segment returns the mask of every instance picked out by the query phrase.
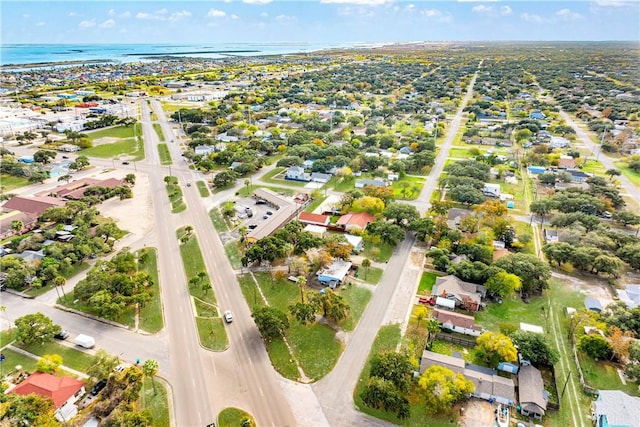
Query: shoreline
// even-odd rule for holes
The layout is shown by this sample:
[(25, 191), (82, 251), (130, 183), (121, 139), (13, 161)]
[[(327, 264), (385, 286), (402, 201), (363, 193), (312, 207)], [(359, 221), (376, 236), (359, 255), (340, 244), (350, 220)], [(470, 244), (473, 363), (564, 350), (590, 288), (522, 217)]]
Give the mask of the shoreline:
[(10, 70), (30, 68), (39, 68), (61, 66), (83, 65), (104, 64), (116, 64), (120, 62), (112, 59), (92, 59), (90, 60), (80, 60), (58, 61), (39, 62), (35, 63), (16, 64), (12, 64), (0, 65), (0, 70)]

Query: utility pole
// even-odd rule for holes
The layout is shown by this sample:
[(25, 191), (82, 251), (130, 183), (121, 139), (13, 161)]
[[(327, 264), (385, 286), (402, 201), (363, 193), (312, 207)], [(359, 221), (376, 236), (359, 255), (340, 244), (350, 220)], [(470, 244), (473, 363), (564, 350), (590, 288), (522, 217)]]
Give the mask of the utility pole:
[(569, 378), (570, 380), (571, 371), (569, 371), (567, 375), (567, 377), (561, 393), (560, 400), (563, 398), (566, 388), (568, 384)]

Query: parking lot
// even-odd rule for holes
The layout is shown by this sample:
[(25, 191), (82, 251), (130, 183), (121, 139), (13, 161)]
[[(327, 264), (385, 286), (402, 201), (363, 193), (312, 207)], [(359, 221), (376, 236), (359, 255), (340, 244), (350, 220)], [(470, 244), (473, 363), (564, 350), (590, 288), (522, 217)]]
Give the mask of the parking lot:
[[(236, 217), (241, 221), (241, 225), (251, 228), (252, 225), (258, 225), (265, 221), (268, 221), (270, 216), (266, 213), (269, 212), (274, 213), (276, 209), (264, 203), (260, 204), (256, 204), (256, 200), (250, 197), (245, 198), (239, 198), (236, 202)], [(250, 208), (251, 214), (245, 209)]]

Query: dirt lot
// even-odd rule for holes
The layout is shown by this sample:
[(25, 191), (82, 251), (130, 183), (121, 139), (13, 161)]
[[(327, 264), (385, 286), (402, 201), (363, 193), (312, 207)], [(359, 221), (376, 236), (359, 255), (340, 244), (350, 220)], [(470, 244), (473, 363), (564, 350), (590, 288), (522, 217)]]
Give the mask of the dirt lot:
[(465, 409), (459, 420), (459, 425), (467, 427), (493, 427), (495, 420), (495, 408), (493, 405), (486, 401), (478, 399), (470, 399), (463, 408)]

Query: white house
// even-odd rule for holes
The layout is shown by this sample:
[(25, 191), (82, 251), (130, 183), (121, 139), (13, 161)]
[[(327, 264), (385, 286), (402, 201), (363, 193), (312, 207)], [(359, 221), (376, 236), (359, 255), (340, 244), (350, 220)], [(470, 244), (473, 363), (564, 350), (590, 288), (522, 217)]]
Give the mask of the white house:
[(321, 283), (328, 286), (333, 289), (339, 284), (343, 282), (349, 271), (353, 263), (340, 259), (336, 259), (330, 266), (317, 272), (316, 275)]
[(308, 232), (315, 236), (316, 237), (321, 238), (325, 238), (327, 229), (325, 229), (327, 228), (322, 226), (311, 224), (309, 224), (304, 227), (303, 231)]
[(214, 152), (215, 150), (216, 149), (212, 146), (206, 145), (197, 145), (194, 150), (194, 154), (197, 155), (207, 156)]
[(498, 184), (485, 183), (482, 191), (485, 196), (494, 197), (500, 197), (501, 191), (500, 185)]
[(302, 181), (308, 182), (310, 180), (309, 176), (302, 167), (298, 166), (290, 166), (287, 170), (285, 174), (285, 179), (289, 180)]
[(343, 235), (349, 244), (353, 246), (353, 252), (355, 253), (359, 253), (363, 248), (363, 238), (360, 236), (353, 235), (349, 234), (345, 234)]

